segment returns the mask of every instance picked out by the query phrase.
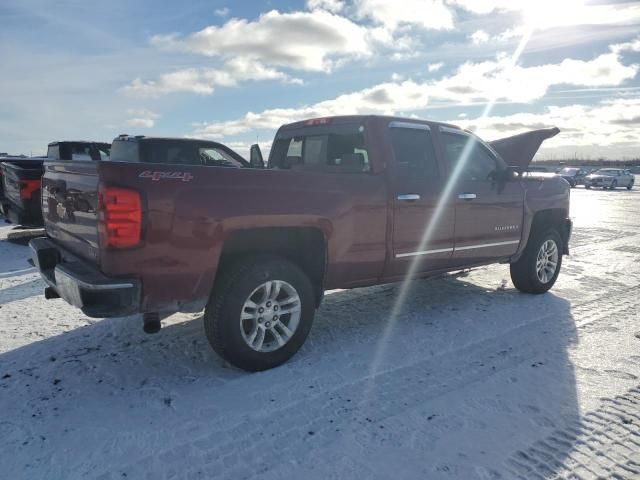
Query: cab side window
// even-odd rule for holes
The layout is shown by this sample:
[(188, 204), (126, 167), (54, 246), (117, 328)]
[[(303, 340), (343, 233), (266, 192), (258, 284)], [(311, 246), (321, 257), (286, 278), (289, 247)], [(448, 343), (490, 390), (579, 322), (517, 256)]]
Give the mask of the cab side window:
[(322, 134), (312, 134), (278, 139), (273, 143), (270, 168), (332, 173), (361, 173), (370, 171), (369, 161), (364, 139), (364, 135), (360, 132), (356, 133), (329, 132)]
[(457, 174), (462, 180), (471, 181), (490, 181), (494, 178), (495, 172), (499, 169), (500, 165), (496, 157), (484, 146), (472, 136), (453, 133), (443, 132), (442, 136), (444, 144), (446, 157), (448, 162), (450, 174)]
[(391, 141), (395, 157), (396, 163), (401, 170), (405, 170), (429, 177), (437, 177), (439, 172), (430, 130), (423, 128), (391, 127), (390, 130)]

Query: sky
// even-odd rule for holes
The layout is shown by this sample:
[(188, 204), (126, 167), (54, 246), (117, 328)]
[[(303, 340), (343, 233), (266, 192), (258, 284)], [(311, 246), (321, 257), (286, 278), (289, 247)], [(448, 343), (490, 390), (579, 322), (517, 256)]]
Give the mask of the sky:
[(43, 155), (50, 141), (83, 139), (109, 141), (119, 134), (207, 138), (223, 142), (246, 156), (249, 145), (258, 141), (265, 151), (279, 125), (301, 119), (346, 114), (389, 114), (449, 122), (474, 131), (487, 141), (542, 127), (558, 126), (562, 134), (546, 142), (537, 159), (592, 158), (640, 158), (640, 2), (573, 0), (301, 0), (297, 1), (109, 0), (1, 0), (0, 11), (0, 153)]

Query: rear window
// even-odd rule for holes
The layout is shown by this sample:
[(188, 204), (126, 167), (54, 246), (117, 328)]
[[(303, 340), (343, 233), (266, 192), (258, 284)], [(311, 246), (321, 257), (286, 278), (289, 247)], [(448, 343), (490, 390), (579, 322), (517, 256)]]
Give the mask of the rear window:
[(141, 142), (143, 150), (142, 160), (146, 163), (156, 163), (180, 165), (195, 165), (200, 163), (197, 158), (195, 149), (192, 143), (188, 142), (181, 142), (158, 140)]
[(139, 161), (138, 141), (116, 140), (112, 143), (109, 161), (113, 161), (134, 163)]
[(235, 152), (221, 145), (209, 145), (205, 143), (190, 141), (179, 141), (166, 139), (153, 139), (139, 140), (124, 139), (113, 141), (110, 160), (115, 161), (134, 163), (151, 163), (177, 165), (196, 165), (239, 168), (248, 166), (247, 162)]
[(59, 145), (50, 145), (49, 147), (48, 145), (47, 157), (50, 158), (55, 159), (59, 159), (60, 157), (60, 150)]
[(370, 170), (370, 165), (365, 142), (364, 127), (357, 125), (330, 126), (309, 127), (280, 133), (274, 143), (269, 162), (269, 168), (324, 172), (331, 173), (355, 173), (366, 172)]
[(84, 161), (91, 161), (108, 160), (110, 153), (110, 145), (106, 143), (78, 142), (62, 142), (48, 146), (47, 157), (49, 158), (61, 160)]

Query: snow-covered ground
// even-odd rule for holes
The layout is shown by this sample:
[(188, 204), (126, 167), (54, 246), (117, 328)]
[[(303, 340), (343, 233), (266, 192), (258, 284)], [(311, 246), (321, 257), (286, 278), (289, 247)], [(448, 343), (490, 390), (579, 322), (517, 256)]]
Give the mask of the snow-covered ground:
[(415, 282), (396, 324), (387, 337), (381, 338), (399, 286), (391, 285), (328, 293), (305, 346), (286, 366), (250, 375), (227, 366), (208, 347), (199, 315), (176, 315), (165, 321), (163, 330), (155, 336), (144, 335), (138, 317), (93, 321), (60, 300), (45, 301), (42, 281), (27, 263), (28, 247), (5, 241), (11, 228), (0, 226), (0, 479), (264, 478), (269, 479), (466, 479), (571, 477), (640, 478), (640, 190), (586, 191), (582, 187), (572, 190), (572, 214), (575, 224), (572, 249), (554, 290), (542, 296), (521, 295), (511, 286), (507, 266), (493, 266), (462, 274)]

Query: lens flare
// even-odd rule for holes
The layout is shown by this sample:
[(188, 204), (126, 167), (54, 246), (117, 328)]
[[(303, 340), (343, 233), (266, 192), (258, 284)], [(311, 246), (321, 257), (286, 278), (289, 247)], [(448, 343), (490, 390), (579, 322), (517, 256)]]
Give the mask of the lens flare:
[[(416, 276), (421, 257), (417, 256), (412, 260), (405, 277), (400, 286), (399, 291), (376, 348), (374, 356), (371, 363), (364, 397), (366, 401), (375, 385), (375, 377), (381, 373), (380, 368), (385, 355), (387, 346), (402, 309), (410, 292), (412, 279)], [(460, 174), (467, 162), (472, 150), (474, 142), (470, 140), (466, 144), (438, 200), (432, 216), (423, 233), (417, 251), (426, 251), (434, 231), (439, 222), (446, 205), (454, 196), (453, 192)], [(507, 67), (504, 71), (505, 76), (509, 74), (509, 70), (516, 64), (532, 35), (533, 28), (527, 28), (511, 58)], [(494, 96), (487, 103), (481, 115), (477, 120), (481, 120), (489, 116), (498, 97)]]

